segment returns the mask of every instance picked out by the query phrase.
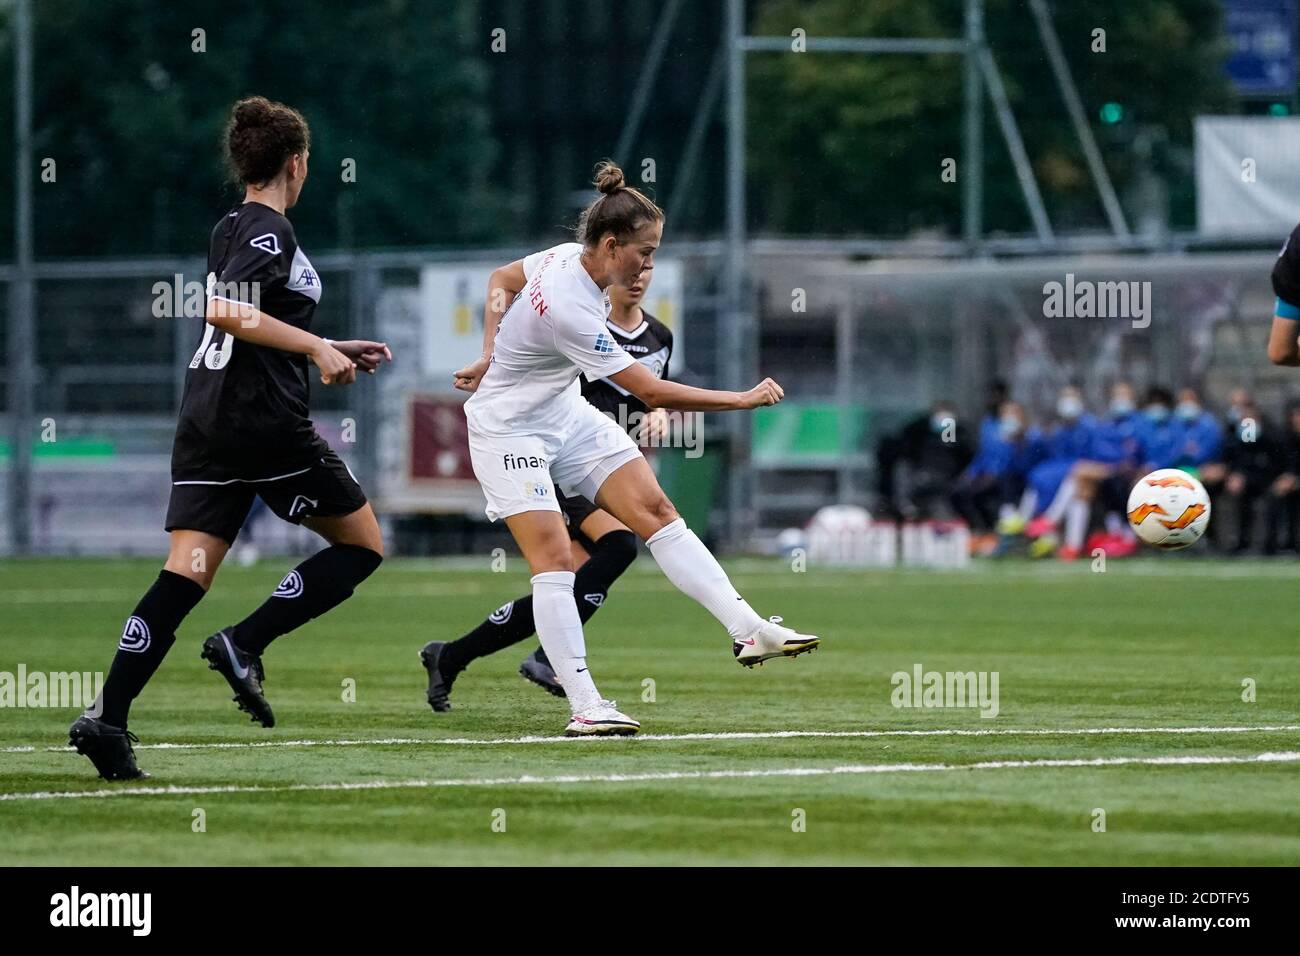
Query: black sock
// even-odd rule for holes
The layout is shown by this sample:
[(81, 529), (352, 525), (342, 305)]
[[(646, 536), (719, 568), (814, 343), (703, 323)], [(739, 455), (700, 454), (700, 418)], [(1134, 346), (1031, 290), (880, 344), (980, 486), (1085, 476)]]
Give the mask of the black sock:
[[(526, 595), (502, 606), (471, 632), (445, 646), (438, 666), (444, 675), (456, 675), (475, 659), (486, 656), (525, 639), (535, 633), (531, 595)], [(636, 537), (629, 531), (614, 531), (603, 536), (590, 548), (588, 560), (575, 573), (574, 592), (580, 619), (585, 623), (602, 604), (610, 587), (635, 559), (637, 552)]]
[(175, 641), (175, 630), (205, 594), (203, 587), (191, 579), (163, 569), (155, 582), (139, 601), (126, 624), (99, 701), (101, 708), (100, 718), (110, 725), (126, 728), (130, 706), (152, 676)]
[(354, 588), (376, 570), (383, 557), (369, 548), (347, 544), (330, 546), (307, 559), (285, 577), (269, 599), (233, 628), (232, 643), (245, 652), (260, 656), (272, 641), (332, 609), (352, 595)]

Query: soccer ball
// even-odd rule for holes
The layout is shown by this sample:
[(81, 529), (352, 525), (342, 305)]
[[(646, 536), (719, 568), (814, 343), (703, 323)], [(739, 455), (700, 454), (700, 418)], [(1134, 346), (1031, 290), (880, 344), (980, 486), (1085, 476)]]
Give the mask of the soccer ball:
[(1129, 523), (1136, 535), (1144, 542), (1166, 550), (1185, 548), (1200, 539), (1208, 524), (1211, 506), (1207, 492), (1201, 483), (1191, 475), (1179, 469), (1168, 468), (1155, 471), (1140, 479), (1130, 493), (1126, 510)]

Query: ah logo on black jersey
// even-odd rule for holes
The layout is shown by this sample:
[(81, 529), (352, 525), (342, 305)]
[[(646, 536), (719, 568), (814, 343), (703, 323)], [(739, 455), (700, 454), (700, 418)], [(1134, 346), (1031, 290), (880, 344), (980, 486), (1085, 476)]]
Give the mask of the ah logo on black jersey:
[(281, 251), (278, 242), (277, 236), (273, 233), (267, 233), (250, 240), (250, 245), (273, 255), (278, 255)]
[(319, 508), (319, 501), (308, 498), (304, 495), (299, 494), (295, 498), (290, 507), (289, 512), (290, 517), (309, 514), (314, 510)]

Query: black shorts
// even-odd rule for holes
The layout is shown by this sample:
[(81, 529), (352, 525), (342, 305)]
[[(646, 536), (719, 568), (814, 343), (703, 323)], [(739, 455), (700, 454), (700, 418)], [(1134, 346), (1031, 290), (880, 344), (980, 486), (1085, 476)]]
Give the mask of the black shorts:
[(366, 504), (366, 496), (343, 461), (331, 449), (315, 464), (299, 472), (270, 480), (252, 481), (236, 480), (216, 482), (190, 481), (173, 482), (164, 530), (193, 530), (213, 535), (230, 543), (234, 542), (256, 497), (260, 497), (277, 516), (296, 525), (311, 517), (335, 517), (350, 514)]
[(586, 498), (578, 495), (567, 496), (556, 488), (557, 502), (565, 518), (571, 538), (577, 539), (580, 534), (580, 526), (590, 515), (600, 508)]

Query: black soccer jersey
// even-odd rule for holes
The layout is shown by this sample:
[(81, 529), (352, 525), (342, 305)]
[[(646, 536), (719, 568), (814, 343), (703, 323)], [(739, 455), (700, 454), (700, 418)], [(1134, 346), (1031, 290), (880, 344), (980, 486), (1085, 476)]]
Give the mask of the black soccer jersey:
[[(673, 345), (673, 335), (670, 329), (657, 319), (643, 311), (643, 321), (638, 328), (630, 332), (607, 320), (606, 325), (616, 341), (631, 357), (645, 366), (658, 378), (667, 378)], [(628, 427), (638, 426), (647, 408), (645, 403), (607, 379), (588, 381), (584, 375), (581, 379), (581, 388), (584, 398), (598, 409)], [(632, 413), (640, 413), (635, 420), (631, 418)]]
[(1272, 286), (1276, 296), (1293, 307), (1300, 307), (1300, 224), (1292, 232), (1286, 241), (1273, 267), (1271, 276)]
[[(206, 323), (188, 369), (172, 457), (173, 480), (212, 482), (275, 478), (312, 465), (329, 451), (308, 417), (309, 365), (308, 357), (242, 341)], [(234, 207), (213, 229), (208, 260), (208, 296), (244, 302), (277, 319), (303, 329), (309, 329), (322, 290), (319, 277), (299, 247), (289, 220), (272, 208), (254, 201)]]

